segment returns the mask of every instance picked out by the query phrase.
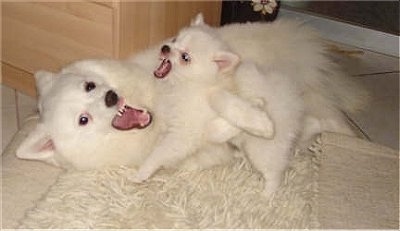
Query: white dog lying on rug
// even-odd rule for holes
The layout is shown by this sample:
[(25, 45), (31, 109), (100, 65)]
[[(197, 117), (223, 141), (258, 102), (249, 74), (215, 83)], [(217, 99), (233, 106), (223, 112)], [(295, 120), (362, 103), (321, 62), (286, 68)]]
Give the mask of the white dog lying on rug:
[[(121, 62), (104, 60), (105, 61), (87, 61), (79, 62), (65, 68), (59, 73), (40, 72), (36, 73), (37, 87), (40, 96), (38, 104), (41, 120), (34, 131), (32, 131), (16, 152), (19, 158), (40, 160), (63, 167), (74, 167), (78, 169), (89, 169), (102, 167), (106, 165), (118, 165), (130, 163), (141, 163), (147, 152), (151, 151), (153, 142), (155, 141), (158, 127), (152, 119), (152, 115), (147, 109), (152, 107), (153, 94), (151, 81), (146, 74), (136, 67), (129, 68)], [(132, 79), (132, 75), (139, 84), (130, 86), (136, 90), (129, 91), (124, 97), (119, 97), (115, 91), (115, 84), (124, 79)], [(118, 111), (124, 109), (123, 117)], [(111, 78), (114, 83), (110, 82)]]

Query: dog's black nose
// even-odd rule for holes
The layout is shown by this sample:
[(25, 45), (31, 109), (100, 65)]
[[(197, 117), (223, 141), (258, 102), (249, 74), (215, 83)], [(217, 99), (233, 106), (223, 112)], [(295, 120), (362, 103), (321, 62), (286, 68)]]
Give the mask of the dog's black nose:
[(168, 45), (163, 45), (161, 49), (161, 53), (165, 55), (169, 54), (171, 49), (170, 48)]
[(107, 91), (107, 92), (105, 96), (105, 103), (107, 107), (109, 107), (113, 106), (117, 104), (118, 100), (119, 99), (117, 94), (114, 91), (111, 90)]

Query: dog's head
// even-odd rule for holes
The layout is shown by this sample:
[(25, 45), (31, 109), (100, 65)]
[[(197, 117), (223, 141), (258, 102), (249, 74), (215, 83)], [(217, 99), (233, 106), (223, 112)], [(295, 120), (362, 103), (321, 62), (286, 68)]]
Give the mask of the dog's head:
[(171, 42), (164, 44), (161, 48), (160, 55), (161, 63), (157, 69), (154, 72), (155, 77), (160, 78), (164, 78), (168, 76), (170, 72), (174, 73), (173, 78), (183, 79), (184, 80), (189, 79), (197, 81), (213, 81), (220, 74), (225, 74), (235, 69), (239, 62), (239, 56), (230, 51), (230, 50), (227, 46), (218, 36), (217, 31), (204, 23), (203, 17), (200, 13), (192, 22), (190, 27), (182, 29), (178, 34)]
[(40, 114), (40, 120), (35, 130), (32, 131), (17, 150), (17, 157), (25, 159), (41, 160), (59, 166), (65, 166), (69, 165), (81, 169), (86, 169), (115, 164), (127, 164), (134, 159), (135, 154), (143, 151), (140, 146), (147, 147), (143, 142), (151, 129), (152, 117), (148, 109), (152, 107), (151, 89), (143, 89), (151, 86), (146, 83), (146, 79), (151, 79), (133, 67), (129, 68), (116, 61), (106, 60), (77, 62), (65, 68), (59, 73), (53, 73), (42, 71), (35, 73), (39, 95), (38, 107)]

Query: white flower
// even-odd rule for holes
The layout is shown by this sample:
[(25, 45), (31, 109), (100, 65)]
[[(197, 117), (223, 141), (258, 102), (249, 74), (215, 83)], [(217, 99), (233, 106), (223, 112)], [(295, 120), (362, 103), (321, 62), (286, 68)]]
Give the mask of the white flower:
[(272, 14), (274, 10), (277, 6), (276, 0), (252, 0), (253, 10), (257, 12), (261, 11), (261, 13), (265, 15), (266, 14)]

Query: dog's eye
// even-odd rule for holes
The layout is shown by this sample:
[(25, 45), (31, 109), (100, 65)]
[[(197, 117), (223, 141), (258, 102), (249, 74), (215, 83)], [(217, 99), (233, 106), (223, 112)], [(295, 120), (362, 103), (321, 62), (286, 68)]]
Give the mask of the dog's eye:
[(79, 121), (78, 121), (80, 126), (86, 126), (89, 122), (91, 118), (91, 116), (89, 114), (85, 113), (83, 115), (82, 113), (79, 117)]
[(191, 58), (189, 54), (185, 52), (184, 51), (181, 55), (181, 59), (185, 62), (187, 63), (191, 61)]
[(174, 43), (176, 42), (176, 38), (173, 38), (171, 42)]
[(85, 90), (86, 92), (90, 92), (92, 90), (96, 88), (96, 84), (93, 82), (86, 82), (85, 85)]

